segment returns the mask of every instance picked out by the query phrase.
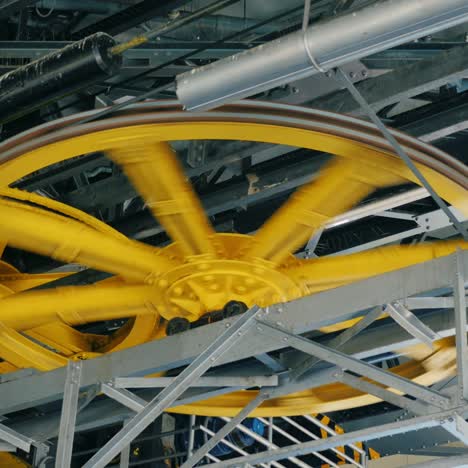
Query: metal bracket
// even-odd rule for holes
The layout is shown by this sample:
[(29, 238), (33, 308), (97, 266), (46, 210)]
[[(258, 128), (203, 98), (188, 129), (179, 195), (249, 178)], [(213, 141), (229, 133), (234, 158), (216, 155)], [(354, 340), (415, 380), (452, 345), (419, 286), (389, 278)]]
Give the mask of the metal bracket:
[(433, 349), (433, 342), (441, 337), (428, 327), (400, 302), (396, 301), (386, 306), (384, 312), (386, 313), (411, 335), (420, 340), (432, 349)]

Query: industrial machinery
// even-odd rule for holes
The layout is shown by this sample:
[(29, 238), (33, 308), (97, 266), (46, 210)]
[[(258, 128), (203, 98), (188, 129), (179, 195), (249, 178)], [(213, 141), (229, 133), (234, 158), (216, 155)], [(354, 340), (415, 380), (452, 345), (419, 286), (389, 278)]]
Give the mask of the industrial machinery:
[[(348, 255), (299, 259), (293, 256), (310, 238), (339, 215), (350, 210), (380, 188), (419, 183), (372, 124), (351, 117), (292, 106), (247, 101), (206, 113), (185, 114), (174, 101), (138, 104), (102, 120), (80, 125), (81, 114), (39, 126), (2, 143), (0, 173), (1, 191), (0, 210), (3, 220), (0, 232), (4, 245), (50, 257), (62, 263), (83, 265), (113, 275), (94, 284), (56, 287), (71, 273), (23, 274), (7, 263), (2, 262), (1, 341), (2, 373), (32, 367), (43, 371), (66, 365), (68, 359), (87, 359), (163, 337), (173, 320), (195, 323), (232, 302), (266, 307), (445, 255), (468, 246), (464, 241), (454, 241), (388, 246)], [(217, 233), (210, 224), (171, 147), (172, 141), (209, 139), (285, 144), (333, 154), (314, 178), (297, 190), (254, 235)], [(15, 183), (47, 167), (97, 151), (103, 152), (120, 166), (173, 241), (161, 249), (127, 238), (102, 222), (74, 208), (39, 195), (12, 188)], [(468, 213), (466, 167), (440, 150), (397, 131), (391, 131), (442, 197), (462, 213)], [(354, 391), (338, 383), (266, 402), (253, 415), (270, 416), (302, 415), (306, 412), (326, 412), (373, 403), (377, 398)], [(393, 368), (393, 372), (428, 386), (453, 373), (455, 356), (452, 340), (441, 340), (433, 352), (419, 347), (404, 351), (415, 358)], [(252, 397), (252, 392), (243, 391), (172, 409), (177, 412), (213, 416), (234, 416)], [(111, 334), (101, 335), (80, 331), (77, 327), (99, 321), (125, 319), (125, 323)], [(352, 321), (321, 331), (325, 333), (350, 326)]]
[[(468, 264), (468, 3), (464, 0), (268, 0), (10, 0), (0, 4), (0, 466), (31, 466), (35, 468), (172, 467), (214, 466), (333, 467), (346, 463), (365, 468), (369, 460), (398, 453), (444, 456), (451, 467), (459, 454), (468, 462), (468, 346), (466, 315)], [(466, 447), (447, 445), (457, 440)]]

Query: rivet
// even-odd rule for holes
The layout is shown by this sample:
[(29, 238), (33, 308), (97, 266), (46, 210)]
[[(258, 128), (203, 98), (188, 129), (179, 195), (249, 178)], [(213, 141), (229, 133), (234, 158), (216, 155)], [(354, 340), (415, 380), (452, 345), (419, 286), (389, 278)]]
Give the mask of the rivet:
[(257, 327), (257, 328), (258, 331), (262, 331), (262, 328), (261, 327)]
[(228, 322), (228, 323), (225, 324), (225, 327), (228, 328), (232, 325)]
[(289, 338), (285, 337), (284, 336), (283, 341), (287, 342), (285, 341), (288, 341), (288, 339)]

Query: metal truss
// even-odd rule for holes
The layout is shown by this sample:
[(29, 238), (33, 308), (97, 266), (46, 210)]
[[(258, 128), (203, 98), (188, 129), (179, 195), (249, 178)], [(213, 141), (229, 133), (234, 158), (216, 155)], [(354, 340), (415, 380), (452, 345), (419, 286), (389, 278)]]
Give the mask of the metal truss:
[[(87, 468), (103, 466), (124, 450), (139, 433), (168, 407), (203, 398), (214, 388), (227, 393), (239, 388), (262, 388), (257, 396), (233, 419), (225, 418), (226, 424), (216, 435), (204, 428), (211, 439), (185, 462), (184, 468), (192, 467), (202, 459), (235, 428), (243, 430), (242, 421), (260, 404), (270, 398), (322, 384), (324, 371), (310, 372), (304, 363), (314, 366), (320, 359), (333, 365), (324, 372), (330, 381), (339, 381), (410, 411), (414, 418), (339, 435), (332, 433), (330, 438), (300, 442), (291, 435), (285, 436), (294, 444), (286, 447), (275, 447), (265, 437), (261, 442), (268, 450), (254, 455), (237, 451), (241, 456), (231, 460), (220, 460), (210, 455), (213, 466), (229, 466), (260, 465), (287, 458), (302, 463), (297, 457), (316, 452), (326, 463), (321, 452), (341, 446), (421, 429), (440, 426), (468, 445), (468, 426), (464, 418), (468, 415), (467, 388), (467, 361), (465, 277), (468, 267), (468, 253), (460, 251), (453, 255), (369, 279), (333, 290), (269, 308), (265, 310), (255, 307), (235, 320), (229, 319), (164, 339), (165, 353), (157, 353), (158, 341), (89, 361), (73, 362), (65, 369), (24, 377), (0, 385), (0, 403), (3, 413), (37, 404), (42, 401), (55, 399), (64, 393), (56, 466), (69, 466), (76, 416), (80, 408), (80, 389), (99, 382), (102, 393), (138, 413), (126, 421), (122, 429), (83, 466)], [(459, 385), (444, 392), (422, 386), (363, 361), (364, 353), (350, 354), (347, 348), (356, 334), (370, 332), (364, 329), (379, 316), (385, 304), (403, 304), (410, 307), (428, 303), (432, 298), (411, 296), (442, 289), (446, 293), (453, 290), (453, 297), (433, 298), (437, 303), (456, 308), (452, 323), (445, 323), (446, 328), (443, 332), (425, 321), (426, 332), (438, 332), (442, 336), (456, 334)], [(234, 379), (230, 376), (201, 377), (211, 367), (285, 347), (292, 348), (312, 357), (297, 361), (297, 367), (288, 372)], [(304, 332), (349, 318), (370, 309), (369, 313), (353, 327), (325, 345), (301, 336)], [(167, 369), (183, 365), (190, 364), (176, 378), (148, 379), (120, 376), (151, 369)], [(142, 387), (146, 379), (148, 388), (164, 387), (150, 402), (127, 389)], [(399, 320), (399, 325), (410, 330), (416, 326), (411, 317), (408, 322)], [(17, 392), (18, 385), (30, 388), (26, 403), (24, 392)], [(140, 370), (133, 367), (144, 354), (148, 358), (139, 363)], [(178, 345), (181, 339), (185, 341), (183, 348)], [(308, 429), (295, 427), (305, 434)], [(365, 466), (362, 459), (356, 466)], [(205, 348), (201, 355), (195, 350)], [(264, 419), (266, 425), (276, 424)], [(412, 336), (408, 342), (416, 342)]]

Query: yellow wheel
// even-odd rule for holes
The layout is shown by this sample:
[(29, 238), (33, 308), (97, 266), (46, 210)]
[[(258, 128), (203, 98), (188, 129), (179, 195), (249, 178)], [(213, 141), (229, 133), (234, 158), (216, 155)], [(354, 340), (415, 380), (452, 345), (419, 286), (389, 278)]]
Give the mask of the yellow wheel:
[[(0, 358), (0, 371), (7, 372), (24, 366), (47, 370), (65, 365), (68, 359), (84, 359), (164, 337), (167, 322), (176, 318), (192, 322), (232, 301), (263, 306), (296, 298), (451, 253), (458, 247), (467, 248), (467, 243), (456, 241), (410, 246), (392, 246), (351, 255), (301, 260), (293, 255), (326, 221), (351, 208), (378, 188), (418, 182), (372, 125), (350, 117), (294, 107), (261, 103), (242, 103), (208, 113), (184, 113), (173, 102), (147, 102), (106, 119), (82, 125), (72, 125), (83, 116), (75, 116), (41, 126), (2, 143), (0, 166), (0, 241), (5, 245), (44, 255), (65, 263), (77, 263), (116, 275), (93, 285), (27, 290), (60, 278), (65, 274), (22, 275), (7, 264), (0, 265)], [(289, 145), (331, 153), (335, 157), (308, 183), (299, 189), (253, 236), (215, 233), (168, 142), (179, 140), (205, 140), (209, 139), (250, 141)], [(165, 248), (156, 248), (128, 238), (85, 213), (55, 201), (11, 188), (12, 183), (34, 172), (60, 162), (100, 150), (121, 167), (173, 242)], [(467, 180), (466, 168), (439, 150), (403, 134), (393, 132), (431, 184), (447, 202), (468, 215)], [(253, 415), (272, 416), (324, 412), (373, 403), (376, 399), (339, 385), (329, 385), (264, 403)], [(433, 354), (416, 348), (408, 352), (417, 358), (391, 370), (427, 386), (453, 372), (452, 342), (441, 341)], [(256, 392), (244, 391), (178, 408), (173, 411), (218, 416), (236, 414)], [(110, 337), (77, 332), (76, 325), (121, 318), (131, 319)]]

